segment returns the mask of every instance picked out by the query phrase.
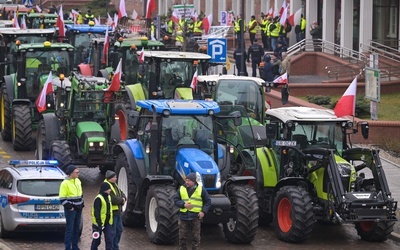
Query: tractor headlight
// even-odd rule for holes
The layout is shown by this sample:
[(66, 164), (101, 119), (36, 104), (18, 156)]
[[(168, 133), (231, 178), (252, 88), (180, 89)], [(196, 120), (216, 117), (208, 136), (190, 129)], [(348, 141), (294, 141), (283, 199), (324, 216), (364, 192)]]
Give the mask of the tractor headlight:
[(347, 164), (338, 164), (338, 166), (339, 172), (342, 177), (350, 177), (351, 171), (351, 166)]
[(99, 142), (99, 146), (102, 147), (104, 146), (104, 142)]
[(221, 188), (221, 177), (219, 172), (218, 171), (216, 182), (216, 188), (219, 188), (217, 189)]
[(89, 142), (89, 147), (94, 147), (94, 142)]
[(200, 184), (203, 185), (202, 180), (202, 178), (199, 172), (196, 172), (196, 181), (200, 186)]

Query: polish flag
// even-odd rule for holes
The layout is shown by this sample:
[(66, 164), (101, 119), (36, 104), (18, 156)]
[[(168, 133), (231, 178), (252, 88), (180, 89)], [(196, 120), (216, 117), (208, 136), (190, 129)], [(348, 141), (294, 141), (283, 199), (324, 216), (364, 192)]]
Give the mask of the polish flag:
[(65, 25), (63, 17), (63, 13), (62, 6), (61, 4), (60, 9), (56, 23), (57, 28), (58, 26), (59, 32), (59, 37), (61, 37), (61, 41), (64, 36), (65, 38)]
[(139, 61), (140, 63), (144, 63), (145, 58), (144, 53), (144, 47), (142, 47), (142, 49), (139, 55)]
[(176, 10), (174, 8), (174, 11), (172, 13), (171, 19), (174, 23), (178, 23), (180, 19)]
[(138, 14), (136, 10), (134, 9), (131, 17), (132, 17), (133, 20), (136, 20), (138, 16)]
[(41, 13), (42, 11), (42, 9), (37, 5), (36, 4), (35, 8), (38, 13)]
[(105, 91), (114, 91), (114, 92), (119, 90), (120, 89), (120, 85), (122, 72), (122, 59), (120, 59), (119, 63), (114, 73), (111, 84), (110, 85)]
[(77, 24), (77, 20), (79, 15), (79, 12), (73, 9), (71, 9), (70, 16), (72, 16), (72, 19), (75, 24)]
[(281, 7), (279, 11), (279, 17), (280, 15), (281, 17), (284, 12), (285, 7), (287, 10), (287, 7), (286, 0), (284, 0)]
[(283, 27), (284, 26), (286, 25), (287, 13), (288, 10), (286, 6), (285, 9), (284, 8), (282, 15), (281, 13), (280, 23)]
[(22, 16), (21, 21), (21, 27), (19, 28), (23, 29), (27, 29), (26, 21), (25, 20), (25, 16)]
[(146, 14), (146, 18), (151, 18), (151, 16), (152, 12), (156, 10), (157, 6), (156, 8), (156, 4), (155, 0), (147, 0)]
[(107, 59), (109, 47), (109, 36), (108, 38), (109, 34), (108, 27), (107, 25), (106, 35), (105, 36), (103, 50), (102, 58), (101, 62), (105, 64), (107, 63)]
[(115, 12), (114, 17), (113, 23), (114, 27), (113, 25), (113, 31), (114, 31), (118, 23), (118, 16)]
[(302, 8), (298, 9), (295, 13), (290, 16), (289, 16), (288, 20), (291, 26), (294, 26), (300, 24), (301, 18), (301, 9)]
[(16, 28), (20, 28), (20, 26), (18, 22), (18, 19), (16, 15), (16, 12), (14, 12), (13, 23), (13, 27)]
[(95, 25), (100, 25), (100, 17), (98, 18), (94, 18)]
[(50, 93), (54, 92), (53, 86), (52, 83), (52, 73), (51, 70), (44, 86), (35, 102), (39, 113), (41, 113), (46, 110), (46, 95), (50, 94)]
[(287, 73), (284, 74), (275, 79), (273, 82), (274, 83), (278, 85), (286, 85), (287, 83)]
[(268, 12), (267, 15), (271, 16), (272, 17), (273, 17), (274, 11), (273, 7), (271, 7)]
[(107, 20), (107, 24), (112, 27), (113, 27), (113, 22), (114, 22), (113, 18), (110, 18), (112, 17), (108, 14), (110, 13), (107, 13), (108, 17)]
[(126, 0), (120, 0), (120, 2), (118, 12), (118, 20), (122, 18), (122, 17), (126, 17), (128, 16), (126, 12), (125, 1)]
[(194, 74), (191, 82), (190, 87), (195, 91), (197, 87), (197, 81), (198, 73), (197, 68)]
[(336, 105), (334, 109), (334, 112), (337, 117), (348, 116), (346, 115), (354, 116), (355, 114), (356, 99), (357, 81), (357, 76), (356, 76), (341, 98), (339, 100)]
[(203, 23), (203, 27), (205, 31), (205, 34), (209, 34), (208, 33), (213, 21), (213, 15), (212, 13), (206, 18), (204, 18)]

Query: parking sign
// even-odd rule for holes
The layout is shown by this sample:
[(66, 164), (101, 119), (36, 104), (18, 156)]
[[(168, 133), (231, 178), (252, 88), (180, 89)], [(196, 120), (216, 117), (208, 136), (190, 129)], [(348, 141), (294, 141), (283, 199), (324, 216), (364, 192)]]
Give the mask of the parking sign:
[(227, 42), (226, 38), (208, 38), (207, 41), (207, 54), (211, 56), (210, 62), (213, 63), (224, 63), (226, 62), (227, 52)]

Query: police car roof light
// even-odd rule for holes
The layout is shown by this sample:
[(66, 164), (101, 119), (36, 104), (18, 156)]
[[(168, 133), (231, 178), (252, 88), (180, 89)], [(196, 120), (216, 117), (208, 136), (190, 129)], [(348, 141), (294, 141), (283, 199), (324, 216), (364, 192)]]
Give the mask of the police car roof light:
[(28, 165), (37, 166), (53, 166), (57, 167), (58, 165), (58, 161), (56, 160), (10, 160), (10, 163), (8, 164), (15, 166), (19, 165), (22, 166), (30, 166)]

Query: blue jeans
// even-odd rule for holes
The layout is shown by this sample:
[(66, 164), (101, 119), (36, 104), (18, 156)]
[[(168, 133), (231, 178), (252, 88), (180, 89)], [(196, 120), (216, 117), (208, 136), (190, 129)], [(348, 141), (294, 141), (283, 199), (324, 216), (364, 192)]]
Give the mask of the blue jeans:
[(277, 43), (278, 37), (271, 37), (271, 43), (272, 51), (274, 51), (277, 45)]
[(78, 211), (74, 210), (64, 209), (66, 221), (65, 240), (64, 238), (65, 249), (68, 250), (79, 250), (78, 246), (79, 236), (79, 229), (82, 216), (82, 211)]
[(121, 215), (117, 215), (113, 216), (113, 226), (112, 224), (113, 232), (113, 250), (119, 250), (119, 243), (121, 238), (122, 230), (123, 232), (123, 227), (122, 222)]
[[(91, 250), (97, 250), (99, 245), (101, 244), (101, 239), (103, 232), (104, 234), (106, 245), (105, 249), (108, 250), (113, 250), (113, 229), (112, 225), (107, 225), (109, 224), (105, 225), (103, 229), (100, 233), (100, 237), (97, 239), (93, 239), (91, 245)], [(93, 232), (95, 231), (95, 227), (93, 225)]]

